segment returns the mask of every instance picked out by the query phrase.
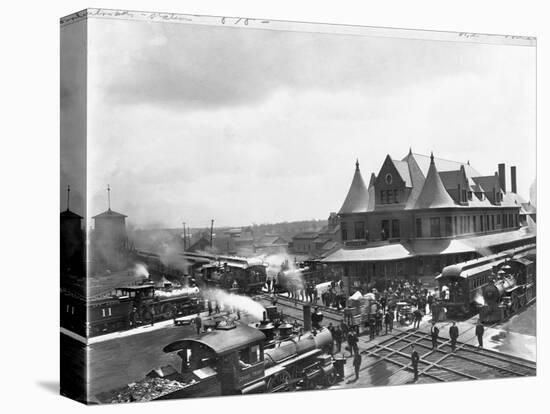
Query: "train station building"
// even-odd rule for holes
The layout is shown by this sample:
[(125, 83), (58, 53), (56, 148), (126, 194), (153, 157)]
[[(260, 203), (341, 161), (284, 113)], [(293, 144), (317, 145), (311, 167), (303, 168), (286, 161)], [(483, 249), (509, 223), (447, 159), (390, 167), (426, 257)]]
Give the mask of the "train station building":
[(364, 181), (357, 160), (351, 186), (339, 212), (341, 234), (343, 246), (322, 261), (330, 265), (341, 266), (346, 287), (350, 293), (359, 287), (366, 288), (374, 283), (381, 285), (393, 279), (419, 278), (427, 282), (433, 282), (434, 277), (447, 265), (534, 242), (536, 237), (533, 218), (535, 214), (534, 208), (516, 193), (516, 167), (511, 168), (511, 190), (506, 189), (505, 164), (498, 164), (498, 171), (491, 175), (482, 175), (467, 162), (462, 163), (414, 153), (410, 150), (404, 158), (396, 160), (387, 155), (377, 175), (371, 174), (368, 186)]

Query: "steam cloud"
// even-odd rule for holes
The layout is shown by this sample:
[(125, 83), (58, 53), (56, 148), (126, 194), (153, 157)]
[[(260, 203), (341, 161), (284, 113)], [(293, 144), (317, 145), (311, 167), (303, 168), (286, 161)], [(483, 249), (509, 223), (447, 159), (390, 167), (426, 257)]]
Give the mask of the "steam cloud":
[[(286, 290), (303, 290), (305, 285), (302, 273), (295, 265), (293, 258), (287, 254), (282, 253), (266, 256), (259, 256), (258, 258), (262, 260), (268, 264), (267, 273), (268, 279), (276, 280), (278, 284), (282, 285)], [(281, 273), (281, 265), (286, 262), (288, 265), (288, 269)]]
[(135, 276), (138, 277), (149, 278), (150, 275), (145, 265), (141, 263), (135, 263), (133, 271)]
[(164, 265), (181, 271), (185, 275), (187, 276), (190, 265), (186, 259), (181, 255), (181, 251), (179, 247), (168, 243), (163, 243), (159, 255), (161, 261)]
[(260, 320), (263, 318), (264, 307), (249, 297), (234, 294), (218, 289), (213, 288), (209, 289), (203, 290), (203, 297), (211, 301), (214, 301), (224, 308), (233, 308), (240, 311), (245, 312)]

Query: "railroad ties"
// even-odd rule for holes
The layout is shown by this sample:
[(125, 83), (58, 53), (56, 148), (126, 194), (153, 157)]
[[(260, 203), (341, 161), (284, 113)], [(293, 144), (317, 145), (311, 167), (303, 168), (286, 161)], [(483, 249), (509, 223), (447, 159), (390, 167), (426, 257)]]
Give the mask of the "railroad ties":
[(371, 385), (396, 385), (412, 382), (411, 351), (411, 347), (413, 343), (420, 357), (418, 368), (419, 377), (416, 383), (428, 383), (515, 377), (532, 376), (536, 375), (536, 363), (528, 360), (486, 349), (481, 348), (461, 342), (457, 342), (455, 351), (451, 351), (450, 340), (439, 337), (439, 346), (433, 350), (430, 333), (418, 331), (406, 331), (397, 334), (385, 340), (362, 351), (366, 367), (373, 377)]

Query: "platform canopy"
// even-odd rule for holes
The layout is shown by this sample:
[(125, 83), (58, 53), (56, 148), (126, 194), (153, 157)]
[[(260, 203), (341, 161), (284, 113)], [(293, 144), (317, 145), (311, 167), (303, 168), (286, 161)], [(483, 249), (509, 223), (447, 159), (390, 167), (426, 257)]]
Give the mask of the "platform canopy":
[(322, 262), (329, 263), (354, 262), (367, 261), (388, 261), (405, 259), (413, 256), (409, 248), (404, 246), (406, 245), (399, 243), (380, 246), (359, 248), (341, 249), (326, 258), (322, 260)]
[(378, 246), (366, 246), (361, 248), (343, 247), (321, 261), (325, 263), (370, 262), (400, 260), (420, 256), (429, 256), (480, 252), (483, 256), (489, 253), (492, 248), (510, 243), (523, 241), (527, 242), (537, 236), (531, 228), (520, 228), (520, 229), (503, 232), (451, 239), (420, 239), (405, 243), (395, 243)]

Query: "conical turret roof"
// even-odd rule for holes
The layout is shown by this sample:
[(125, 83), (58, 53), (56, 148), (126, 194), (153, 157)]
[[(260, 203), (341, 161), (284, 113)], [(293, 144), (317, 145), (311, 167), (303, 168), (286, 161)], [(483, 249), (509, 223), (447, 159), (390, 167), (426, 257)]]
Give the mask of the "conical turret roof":
[(421, 191), (415, 204), (415, 209), (453, 207), (456, 205), (453, 200), (446, 190), (439, 175), (434, 162), (433, 154), (432, 153), (429, 169)]
[(341, 214), (362, 213), (367, 211), (369, 197), (367, 188), (361, 174), (359, 167), (359, 163), (357, 160), (355, 171), (350, 188), (343, 204), (339, 212)]

